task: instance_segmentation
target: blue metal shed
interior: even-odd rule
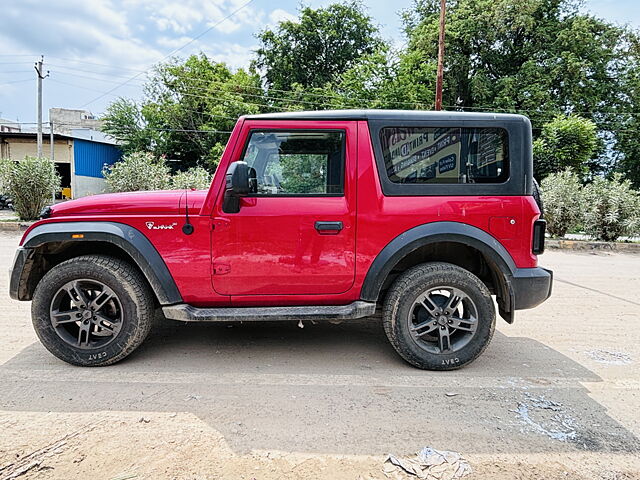
[[[111,165],[120,159],[122,155],[121,150],[116,145],[74,138],[74,157],[75,175],[99,178],[103,178],[102,171],[105,165]]]

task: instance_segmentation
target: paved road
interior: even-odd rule
[[[357,478],[356,473],[378,478],[378,463],[384,453],[411,454],[426,445],[460,452],[472,461],[478,478],[513,478],[514,470],[544,479],[566,471],[569,478],[640,478],[640,431],[640,256],[547,252],[540,263],[555,270],[554,294],[546,304],[532,311],[518,312],[514,326],[500,321],[493,342],[480,359],[461,371],[440,373],[420,371],[405,364],[389,346],[378,320],[372,319],[337,325],[307,323],[302,330],[292,323],[238,324],[205,326],[160,322],[144,345],[126,361],[108,368],[85,369],[68,366],[50,355],[38,342],[30,324],[29,304],[8,299],[6,272],[0,275],[0,431],[0,480],[3,466],[74,431],[79,436],[66,441],[69,451],[62,451],[26,473],[38,478],[81,475],[83,469],[100,468],[106,478],[126,470],[146,478],[181,473],[206,474],[215,465],[222,478],[242,478],[250,460],[260,467],[256,452],[311,456],[325,466],[311,472],[287,462],[264,466],[270,473],[255,478],[302,478],[307,475],[331,478]],[[17,234],[0,231],[0,272],[7,271],[19,238]],[[139,455],[153,451],[168,456],[166,461]],[[222,458],[235,458],[236,470],[227,470]],[[126,466],[114,461],[113,448]],[[107,437],[111,443],[106,452],[102,443]],[[168,438],[183,444],[178,449]]]

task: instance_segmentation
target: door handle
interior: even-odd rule
[[[321,234],[336,234],[340,232],[343,228],[343,223],[340,221],[315,221],[315,227],[316,231]]]

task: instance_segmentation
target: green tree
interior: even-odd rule
[[[155,132],[149,128],[148,121],[144,116],[141,107],[133,100],[123,98],[119,98],[108,106],[106,111],[102,118],[103,123],[102,130],[110,135],[120,142],[120,147],[125,154],[140,151],[150,151],[154,148],[157,138]]]
[[[383,45],[375,53],[359,58],[355,65],[342,74],[334,84],[325,84],[324,93],[326,98],[331,99],[331,108],[375,108],[398,109],[430,109],[433,104],[435,91],[432,80],[436,76],[436,62],[424,62],[413,55],[400,55]]]
[[[302,8],[297,21],[281,21],[274,30],[266,29],[257,35],[260,45],[256,52],[255,66],[264,72],[265,82],[269,90],[290,90],[295,83],[305,88],[320,88],[339,79],[340,75],[352,67],[359,58],[376,52],[382,43],[378,35],[378,30],[359,2],[352,1],[343,4],[335,3],[323,8],[313,9],[309,7]]]
[[[260,79],[257,74],[240,69],[234,73],[224,63],[213,63],[204,53],[197,56],[192,56],[183,62],[176,60],[157,66],[153,75],[146,87],[147,99],[143,106],[143,112],[152,127],[162,132],[158,142],[156,153],[167,155],[168,161],[176,161],[179,168],[192,167],[203,162],[213,170],[219,159],[220,146],[226,144],[230,132],[241,115],[260,113],[265,107]]]
[[[183,170],[203,164],[213,171],[217,165],[222,150],[239,116],[260,113],[265,107],[264,95],[258,74],[240,69],[233,72],[223,63],[212,62],[205,54],[191,56],[183,61],[176,59],[157,65],[145,86],[145,97],[139,104],[127,99],[118,99],[109,106],[103,118],[105,122],[104,130],[122,142],[126,153],[146,151],[157,157],[165,156],[172,170]]]
[[[622,103],[614,118],[615,122],[609,129],[614,132],[612,136],[615,142],[615,148],[618,162],[617,169],[627,177],[636,189],[640,189],[640,38],[637,36],[630,38],[631,46],[630,50],[632,54],[627,57],[631,67],[625,73],[622,79],[624,86],[623,91],[629,101]]]
[[[632,47],[637,36],[627,29],[613,25],[580,11],[580,2],[576,0],[450,0],[448,4],[443,104],[452,109],[519,112],[527,114],[532,120],[535,134],[558,114],[576,113],[596,122],[600,131],[611,133],[615,143],[621,117],[618,113],[629,105],[629,83],[627,79],[634,68]],[[412,9],[404,14],[408,45],[406,55],[412,55],[431,63],[437,56],[439,0],[416,0]]]
[[[560,115],[544,125],[540,136],[533,143],[535,177],[541,179],[550,174],[560,172],[568,168],[582,177],[589,171],[589,163],[598,145],[596,126],[594,122],[574,115],[564,116]]]

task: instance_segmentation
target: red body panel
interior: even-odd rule
[[[503,196],[488,197],[384,196],[381,191],[367,121],[301,121],[245,120],[241,118],[234,129],[209,191],[187,191],[190,217],[195,229],[193,235],[184,235],[181,230],[185,220],[185,191],[141,192],[92,196],[54,206],[51,218],[38,222],[26,232],[43,223],[75,221],[107,221],[124,223],[136,228],[146,236],[162,256],[185,302],[196,306],[253,305],[340,305],[359,299],[363,281],[373,261],[383,248],[396,237],[416,226],[436,221],[453,221],[475,226],[494,236],[507,249],[518,268],[537,267],[537,258],[531,251],[533,224],[540,214],[534,199],[528,196]],[[344,197],[299,197],[243,198],[239,214],[225,214],[222,210],[225,174],[230,163],[240,158],[250,128],[338,128],[347,131],[347,153]],[[343,221],[344,229],[337,235],[320,235],[314,228],[315,221]]]

